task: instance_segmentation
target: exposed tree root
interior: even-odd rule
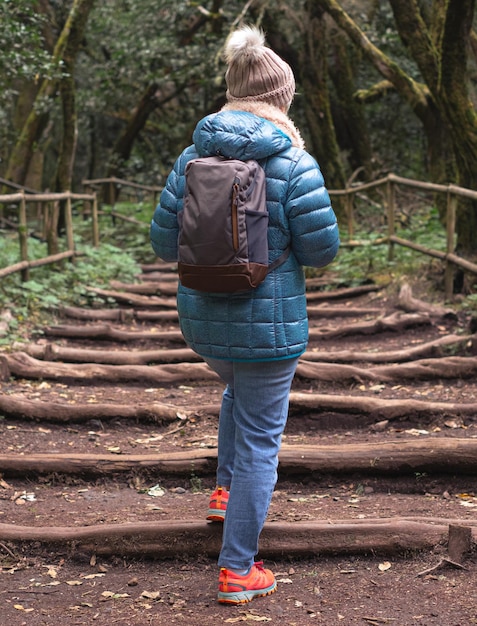
[[[54,344],[25,344],[18,342],[12,345],[12,349],[25,352],[32,357],[45,360],[84,363],[99,363],[120,365],[137,364],[168,363],[185,361],[190,362],[201,362],[202,358],[189,348],[136,351],[70,348]],[[447,335],[436,340],[400,350],[377,352],[362,352],[350,350],[329,352],[323,350],[315,351],[308,351],[301,357],[302,361],[336,363],[356,362],[369,363],[396,363],[415,360],[424,357],[441,358],[448,352],[465,351],[473,354],[477,352],[477,335],[464,336],[460,335]]]
[[[118,365],[55,363],[36,360],[22,351],[7,355],[0,355],[0,380],[7,380],[12,376],[32,379],[80,381],[111,381],[115,382],[134,381],[140,381],[146,384],[170,384],[187,380],[218,380],[218,376],[204,363],[185,363],[149,366],[139,365]]]
[[[372,335],[384,332],[400,332],[408,328],[423,325],[431,325],[431,320],[428,314],[403,314],[396,312],[388,316],[369,321],[356,322],[352,324],[339,326],[331,329],[311,328],[309,332],[310,339],[315,339],[319,338],[326,339],[356,335]]]
[[[172,272],[176,274],[177,272],[177,263],[168,263],[160,261],[152,264],[141,264],[141,271],[146,274],[154,272],[163,272],[168,273]]]
[[[48,336],[71,338],[83,338],[100,340],[129,341],[147,340],[160,341],[173,341],[184,342],[182,335],[179,330],[154,332],[136,331],[126,331],[114,328],[107,324],[95,324],[97,325],[78,326],[61,325],[45,328],[44,333]],[[429,316],[421,314],[411,314],[407,315],[395,313],[391,315],[367,322],[360,322],[335,328],[310,328],[309,335],[311,339],[330,339],[338,337],[363,334],[367,335],[390,331],[398,332],[410,327],[431,323]]]
[[[290,396],[290,417],[305,410],[311,414],[329,412],[356,416],[357,424],[367,418],[374,420],[392,420],[402,418],[430,418],[444,415],[448,417],[463,416],[477,418],[477,403],[461,403],[423,401],[411,399],[387,399],[374,396],[358,396],[302,393],[293,391]],[[174,420],[179,413],[189,413],[181,408],[153,402],[143,406],[139,405],[135,406],[110,404],[67,404],[25,399],[24,396],[0,394],[0,410],[6,417],[66,423],[84,422],[93,419],[107,420],[114,418],[161,422]],[[196,411],[205,414],[218,415],[220,408],[219,403],[197,406]],[[5,376],[5,381],[10,376],[9,371]],[[2,363],[0,358],[0,373]]]
[[[174,422],[179,416],[188,416],[190,412],[169,405],[153,402],[142,405],[114,404],[73,404],[57,403],[26,399],[19,395],[0,394],[0,412],[5,416],[16,419],[44,420],[54,423],[78,423],[93,420],[128,419],[135,421],[152,421],[156,423]]]
[[[322,361],[334,363],[352,362],[375,363],[396,363],[414,360],[425,357],[440,358],[451,352],[466,352],[472,354],[477,354],[477,334],[464,336],[451,334],[432,341],[409,347],[398,350],[373,352],[365,352],[351,350],[333,351],[328,351],[322,350],[312,351],[308,350],[301,358],[306,361]]]
[[[431,304],[415,298],[412,295],[412,290],[409,284],[404,284],[401,288],[399,295],[399,299],[398,303],[400,308],[409,312],[414,312],[416,311],[425,312],[434,317],[449,317],[456,319],[456,314],[454,310],[450,308],[446,308],[439,305]]]
[[[371,316],[376,316],[382,313],[382,310],[378,308],[368,307],[356,307],[330,306],[326,304],[324,305],[313,306],[311,305],[307,306],[308,318],[333,318],[348,317]]]
[[[311,410],[315,409],[320,412],[325,411],[334,411],[340,413],[349,413],[359,415],[369,415],[378,419],[386,419],[390,420],[403,417],[427,416],[444,415],[450,416],[465,415],[472,417],[477,417],[477,403],[465,403],[437,402],[416,400],[411,398],[393,399],[380,398],[373,396],[358,396],[318,394],[313,394],[293,392],[290,395],[290,407],[292,411],[307,409]]]
[[[59,309],[59,314],[64,317],[83,320],[103,320],[125,322],[133,320],[152,321],[157,320],[178,322],[178,314],[176,310],[153,310],[153,311],[129,309],[85,309],[77,307],[65,306]]]
[[[98,288],[88,288],[89,292],[103,298],[108,299],[112,298],[118,302],[122,302],[137,307],[161,307],[176,308],[176,298],[174,297],[169,298],[152,296],[144,296],[131,293],[122,292],[118,291],[106,290]]]
[[[183,336],[179,330],[154,332],[156,331],[127,331],[115,328],[107,324],[95,324],[97,325],[75,326],[61,325],[43,329],[46,336],[51,336],[69,338],[80,338],[124,342],[145,340],[159,342],[178,342],[184,344]]]
[[[315,363],[302,361],[298,364],[296,375],[302,378],[332,382],[357,381],[390,382],[404,380],[425,380],[469,378],[477,376],[477,357],[448,357],[439,359],[425,359],[403,364],[383,365],[366,369],[352,365],[348,365],[325,363]]]
[[[117,281],[110,281],[110,285],[112,289],[122,291],[128,293],[123,295],[136,294],[150,296],[156,296],[165,295],[172,296],[176,294],[177,290],[177,281],[166,281],[163,280],[159,281],[151,281],[144,283],[128,284]]]
[[[188,348],[168,350],[163,349],[142,351],[85,349],[66,347],[55,344],[28,344],[14,343],[12,347],[15,350],[21,350],[36,359],[51,361],[58,361],[74,363],[98,363],[114,365],[145,365],[157,363],[202,362],[201,358],[195,352]]]
[[[31,542],[49,549],[68,550],[72,556],[76,554],[129,556],[136,555],[149,555],[158,558],[167,558],[188,555],[204,555],[216,557],[220,549],[222,537],[222,525],[191,521],[168,520],[164,521],[93,525],[80,527],[23,527],[13,524],[0,524],[0,541],[8,544]],[[313,556],[328,554],[371,554],[389,555],[412,551],[431,550],[447,541],[449,523],[444,519],[439,523],[414,522],[401,517],[384,519],[369,519],[358,524],[353,520],[345,520],[287,523],[266,523],[261,536],[260,554],[265,557],[282,557],[291,555]],[[474,543],[477,529],[474,525],[472,531]]]
[[[280,475],[284,476],[309,474],[315,472],[327,474],[361,473],[367,475],[396,475],[413,476],[417,472],[432,472],[436,473],[457,472],[464,474],[477,474],[477,441],[470,439],[450,439],[423,437],[419,439],[392,441],[381,443],[349,443],[337,445],[309,446],[282,446],[279,456],[280,464]],[[6,475],[24,475],[30,473],[48,474],[53,472],[66,474],[103,475],[152,469],[157,473],[190,475],[191,470],[212,474],[216,470],[217,452],[215,448],[203,450],[187,450],[162,454],[84,454],[66,453],[17,455],[13,454],[0,454],[0,471]]]
[[[326,291],[307,291],[307,301],[327,301],[345,298],[350,298],[378,291],[384,288],[384,286],[370,285],[363,285],[353,288],[348,288]]]

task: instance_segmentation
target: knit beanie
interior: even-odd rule
[[[295,80],[292,70],[288,64],[269,48],[265,46],[265,37],[262,31],[255,27],[245,26],[230,34],[224,47],[224,56],[228,66],[225,76],[227,87],[226,95],[228,102],[262,101],[288,111],[295,92]]]

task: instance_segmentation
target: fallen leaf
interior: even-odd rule
[[[48,566],[47,566],[48,568],[47,575],[51,577],[52,578],[56,578],[57,576],[57,571],[54,567]]]
[[[153,436],[146,438],[135,439],[134,441],[135,443],[144,444],[152,443],[154,442],[163,440],[163,435],[156,435],[158,436]]]
[[[263,622],[267,621],[271,621],[272,618],[263,616],[260,616],[248,613],[244,613],[243,615],[225,620],[225,623],[231,623],[248,621]]]
[[[14,607],[15,609],[28,613],[34,611],[34,609],[32,608],[25,609],[23,605],[19,604],[15,604]]]
[[[461,421],[453,420],[448,420],[444,422],[445,426],[449,428],[454,429],[464,428],[464,427]]]
[[[425,435],[429,434],[429,431],[421,429],[416,429],[412,428],[414,429],[409,429],[404,431],[405,433],[410,434],[416,436]]]
[[[109,446],[111,447],[107,447],[107,451],[108,451],[115,454],[121,454],[121,450],[119,446]]]
[[[141,593],[141,597],[152,600],[157,600],[160,596],[160,592],[158,591],[150,592],[145,590]]]
[[[72,580],[68,581],[65,581],[67,585],[72,586],[78,586],[83,584],[82,581],[76,580]]]
[[[160,485],[156,485],[152,487],[147,491],[147,495],[154,497],[160,497],[165,495],[165,490],[160,487]]]
[[[121,594],[109,591],[104,591],[101,595],[106,598],[115,599],[125,598],[129,597],[129,594],[125,593]]]
[[[378,393],[384,389],[385,389],[385,385],[381,384],[377,384],[369,387],[369,391],[374,391],[372,392]]]

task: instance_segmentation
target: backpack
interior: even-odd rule
[[[179,228],[178,251],[178,268],[180,280],[184,286],[200,291],[216,293],[231,293],[251,290],[261,284],[269,272],[285,261],[289,253],[289,248],[272,264],[268,265],[268,215],[265,192],[266,180],[264,171],[255,160],[243,161],[216,156],[189,160],[185,170],[186,181],[183,210],[178,213]]]

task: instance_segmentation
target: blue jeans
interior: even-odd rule
[[[227,384],[223,396],[219,419],[217,484],[229,488],[230,492],[224,524],[222,547],[218,562],[219,566],[234,570],[244,570],[250,568],[258,551],[258,539],[264,524],[277,478],[278,454],[288,414],[289,394],[298,361],[298,357],[284,360],[267,362],[237,362],[207,359],[207,363]]]

